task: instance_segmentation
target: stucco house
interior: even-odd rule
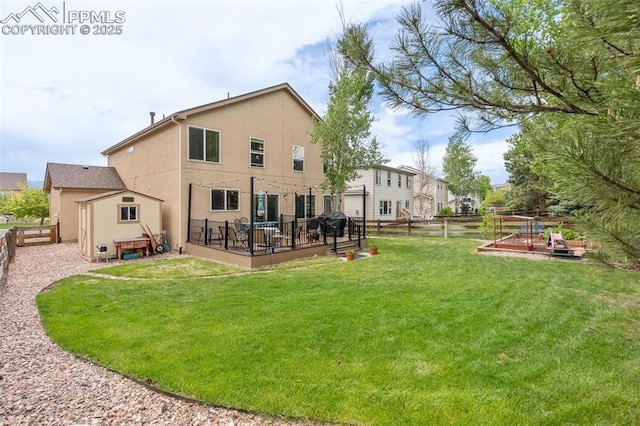
[[[343,211],[348,216],[362,216],[367,220],[408,218],[412,216],[413,202],[413,182],[414,172],[402,170],[382,165],[378,165],[368,169],[357,169],[360,177],[348,183],[349,190],[344,193]]]
[[[56,163],[49,162],[46,167],[44,183],[44,191],[49,194],[50,208],[50,224],[60,223],[60,238],[64,241],[75,241],[79,239],[78,226],[78,207],[76,201],[83,198],[116,190],[123,190],[127,188],[115,169],[112,167],[79,165]]]
[[[108,158],[108,165],[117,171],[129,190],[164,200],[162,207],[163,226],[166,230],[172,248],[187,248],[188,242],[196,237],[192,223],[205,220],[218,222],[252,218],[264,221],[276,221],[281,214],[293,217],[311,217],[323,212],[326,194],[320,189],[324,176],[319,145],[311,143],[310,133],[319,116],[288,84],[284,83],[249,93],[172,113],[154,123],[153,117],[149,126],[104,150],[102,154]],[[218,233],[218,225],[212,231]]]
[[[89,260],[97,260],[99,251],[104,259],[116,257],[116,245],[114,241],[125,240],[134,244],[133,238],[140,237],[148,230],[155,234],[162,230],[162,217],[161,210],[162,200],[132,191],[126,190],[120,190],[98,194],[77,200],[78,218],[78,242],[79,252]],[[146,246],[144,251],[151,251],[150,242],[140,240]],[[124,247],[120,246],[122,250],[136,247]],[[101,251],[100,247],[104,247]]]
[[[448,194],[448,185],[447,181],[432,174],[423,172],[419,170],[409,166],[402,165],[397,168],[400,170],[414,173],[413,180],[413,206],[412,215],[417,218],[426,219],[432,219],[439,214],[440,210],[449,205]]]

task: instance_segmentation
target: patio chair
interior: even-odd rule
[[[299,244],[301,243],[301,237],[302,225],[298,225],[296,229],[294,237],[295,241]]]
[[[254,228],[253,233],[253,243],[259,247],[265,249],[266,249],[270,246],[267,240],[266,235],[264,229],[260,228]]]
[[[222,236],[221,240],[221,244],[222,246],[222,242],[226,240],[234,246],[234,247],[237,246],[238,239],[237,236],[236,231],[234,227],[228,227],[228,234],[229,235],[225,234],[225,229],[224,225],[219,227],[220,235]]]

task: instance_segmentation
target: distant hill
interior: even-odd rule
[[[42,180],[28,180],[28,186],[42,189],[44,184],[44,181]]]

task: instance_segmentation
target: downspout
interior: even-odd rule
[[[171,117],[171,121],[178,126],[178,131],[179,151],[178,160],[179,186],[178,191],[179,195],[178,199],[180,200],[179,202],[178,221],[179,225],[178,230],[179,233],[177,241],[178,246],[182,247],[185,240],[183,237],[183,219],[182,196],[183,181],[182,164],[182,124],[176,120],[176,116],[175,115]]]

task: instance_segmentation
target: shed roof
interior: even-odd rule
[[[121,190],[117,191],[111,191],[107,192],[86,197],[75,201],[79,203],[90,202],[115,196],[126,193],[131,194],[135,194],[136,196],[140,196],[161,202],[163,202],[163,200],[145,194],[130,190]]]
[[[26,185],[28,184],[27,178],[27,174],[25,173],[0,172],[0,189],[5,190],[19,190],[18,183],[22,183]]]
[[[47,193],[53,188],[97,189],[112,190],[123,190],[127,188],[114,167],[80,165],[56,163],[47,163],[44,185],[44,189]]]

